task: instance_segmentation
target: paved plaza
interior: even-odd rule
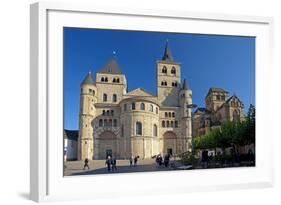
[[[138,162],[137,166],[130,166],[129,160],[117,160],[117,171],[112,172],[108,172],[107,167],[105,163],[105,160],[91,160],[89,161],[89,165],[90,169],[86,168],[87,169],[83,170],[84,165],[84,161],[67,161],[65,164],[64,176],[82,175],[101,174],[111,174],[120,173],[141,172],[162,171],[174,170],[174,168],[170,167],[171,166],[167,167],[162,166],[160,167],[156,164],[154,159],[140,159]],[[178,162],[173,162],[177,165],[175,166],[179,166],[182,165]]]

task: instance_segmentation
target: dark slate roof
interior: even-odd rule
[[[188,89],[188,84],[186,79],[185,78],[183,84],[182,89],[184,90],[188,90],[189,88]]]
[[[226,103],[228,103],[234,98],[236,98],[242,105],[243,103],[235,94],[233,95],[228,99],[227,98]]]
[[[198,107],[194,113],[198,113],[199,112],[208,114],[212,112],[207,109],[202,107]]]
[[[173,62],[174,61],[173,58],[171,50],[168,44],[168,40],[167,39],[166,44],[164,54],[162,58],[163,61]]]
[[[207,98],[208,95],[212,92],[220,92],[227,93],[229,92],[221,88],[217,88],[213,87],[211,88],[210,88],[205,98]]]
[[[90,71],[82,82],[82,84],[90,84],[94,85],[94,81],[91,73]]]
[[[117,62],[116,57],[114,57],[97,73],[112,74],[123,74],[120,68],[120,67]]]
[[[64,129],[64,138],[67,139],[77,141],[78,139],[78,130],[68,130]]]

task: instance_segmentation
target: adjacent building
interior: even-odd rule
[[[78,130],[67,130],[65,129],[63,134],[64,136],[64,160],[66,161],[73,160],[77,160],[77,156],[78,152],[77,153],[78,147]]]
[[[205,98],[205,107],[200,107],[195,110],[193,117],[193,137],[201,136],[207,133],[211,130],[219,127],[223,123],[229,121],[240,121],[244,120],[245,115],[243,110],[244,108],[244,104],[236,95],[228,96],[229,92],[221,88],[210,88]]]

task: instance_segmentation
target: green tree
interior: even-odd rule
[[[224,152],[225,148],[233,146],[235,150],[237,146],[243,146],[255,143],[255,107],[252,105],[250,105],[247,115],[245,120],[241,122],[237,122],[229,121],[222,124],[220,128],[217,128],[202,136],[194,138],[194,149],[212,149],[221,148]]]

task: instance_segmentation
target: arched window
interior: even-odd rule
[[[125,107],[123,107],[124,111],[127,111],[127,104],[122,105]]]
[[[157,125],[154,124],[153,127],[153,136],[155,136],[156,138],[157,134]]]
[[[150,108],[149,111],[153,112],[153,106],[154,105],[150,104]]]
[[[170,127],[170,125],[169,121],[166,121],[166,127]]]
[[[106,113],[107,116],[109,116],[109,110],[107,110]]]
[[[174,66],[173,66],[171,70],[171,74],[176,74],[176,70]]]
[[[131,109],[134,110],[135,110],[135,103],[132,103],[131,105]]]
[[[178,128],[178,121],[175,121],[175,128]]]
[[[171,121],[171,127],[174,127],[174,123],[175,122]]]
[[[171,117],[171,112],[169,112],[169,117]]]
[[[104,126],[107,127],[108,126],[107,119],[104,119]]]
[[[165,121],[162,121],[162,127],[165,127]]]
[[[142,123],[140,122],[136,122],[136,135],[142,135]]]
[[[103,94],[103,102],[107,102],[107,94]]]
[[[101,82],[104,82],[105,80],[103,76],[101,79]]]
[[[105,78],[105,82],[108,82],[108,78],[106,76]]]
[[[141,110],[145,110],[145,104],[143,103],[141,103]]]
[[[111,116],[114,116],[114,110],[111,110]]]
[[[234,110],[233,113],[233,121],[235,122],[239,122],[240,121],[239,117],[240,119],[239,115],[239,111],[238,110]]]
[[[173,117],[175,117],[175,113],[173,111],[172,116]]]
[[[158,114],[158,107],[156,107],[156,114]]]
[[[117,95],[115,94],[113,94],[113,102],[117,102]]]
[[[165,66],[164,65],[162,69],[162,73],[168,74],[167,73],[167,67]]]
[[[120,81],[118,77],[116,81],[118,84]]]
[[[113,83],[117,82],[116,81],[115,77],[113,80]]]
[[[102,127],[103,125],[103,120],[101,118],[99,121],[99,127]]]
[[[167,86],[167,82],[165,80],[164,85]]]
[[[102,115],[105,115],[105,110],[103,110],[102,113]]]
[[[109,119],[109,126],[112,127],[112,119]]]
[[[172,86],[175,87],[179,86],[178,85],[177,82],[172,82]]]
[[[116,127],[117,127],[117,119],[114,119],[113,122],[113,126]]]
[[[166,111],[165,113],[165,117],[168,117],[168,113]]]

